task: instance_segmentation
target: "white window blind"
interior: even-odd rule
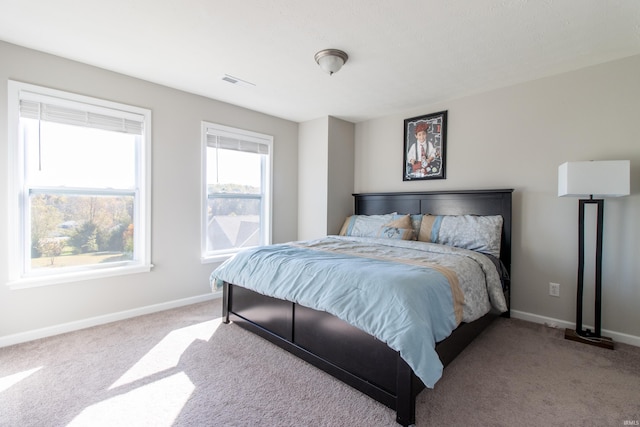
[[[126,133],[142,136],[144,124],[144,117],[134,114],[96,106],[89,111],[85,104],[84,109],[74,108],[73,102],[56,102],[55,98],[43,96],[31,96],[37,99],[24,99],[26,94],[21,94],[19,111],[21,117],[72,125]]]
[[[269,144],[248,140],[244,138],[240,139],[216,134],[207,133],[207,145],[213,148],[224,149],[269,155]]]

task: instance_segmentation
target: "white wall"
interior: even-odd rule
[[[302,240],[317,238],[326,235],[327,223],[327,201],[328,183],[327,179],[328,169],[328,117],[304,122],[299,125],[298,178],[298,197],[299,201],[298,212],[298,238]]]
[[[300,124],[299,139],[299,182],[298,239],[303,240],[312,239],[338,233],[346,217],[352,214],[354,203],[352,195],[353,191],[354,140],[355,124],[332,117],[325,117]]]
[[[557,168],[561,163],[571,160],[631,160],[631,197],[605,200],[603,287],[603,329],[640,337],[640,157],[640,55],[629,58],[490,92],[406,111],[402,113],[356,124],[355,192],[514,188],[512,290],[513,310],[575,323],[577,259],[577,198],[557,198]],[[401,176],[403,161],[403,119],[448,109],[447,180],[403,182]],[[561,283],[561,297],[557,298],[548,295],[548,282]],[[586,307],[585,323],[593,322]],[[584,301],[591,307],[589,294]]]
[[[0,42],[0,99],[5,101],[0,103],[0,163],[3,173],[7,165],[7,80],[11,79],[152,109],[152,261],[155,267],[150,273],[11,291],[7,286],[7,173],[0,174],[0,265],[0,339],[29,331],[140,308],[210,294],[208,278],[216,264],[200,264],[200,124],[202,120],[245,129],[274,136],[274,197],[273,242],[282,242],[295,239],[297,234],[297,124],[213,100],[179,91],[42,53]]]

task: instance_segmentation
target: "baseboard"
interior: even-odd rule
[[[100,325],[126,319],[198,303],[220,298],[222,296],[221,292],[218,292],[161,303],[89,318],[20,333],[6,336],[0,337],[0,348],[47,337]]]
[[[568,328],[572,329],[575,328],[575,323],[568,322],[561,320],[511,309],[511,317],[518,319],[529,321],[535,323],[547,325],[547,326],[562,329]],[[618,342],[640,347],[640,337],[613,331],[604,329],[601,330],[602,335],[612,338],[614,342]],[[584,327],[594,329],[593,325],[584,325]]]
[[[221,298],[222,294],[217,292],[162,303],[85,319],[16,334],[0,337],[0,348],[73,331],[134,317],[166,310],[215,299]],[[575,328],[575,323],[511,309],[511,317],[560,329]],[[603,329],[601,334],[611,337],[614,341],[640,347],[640,337]],[[585,325],[585,327],[593,328],[593,326]]]

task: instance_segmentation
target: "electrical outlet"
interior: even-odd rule
[[[550,296],[559,297],[560,295],[560,284],[551,282],[549,284],[549,294]]]

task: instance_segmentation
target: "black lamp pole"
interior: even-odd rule
[[[602,257],[603,235],[603,221],[604,199],[594,199],[592,195],[590,199],[579,199],[579,247],[577,293],[576,324],[575,330],[566,328],[564,338],[609,349],[613,349],[613,339],[601,336],[601,312],[602,290]],[[584,239],[584,225],[585,208],[587,204],[592,204],[596,205],[597,212],[595,266],[595,332],[588,329],[583,329],[582,321],[583,313],[584,275],[584,254],[585,250]]]

